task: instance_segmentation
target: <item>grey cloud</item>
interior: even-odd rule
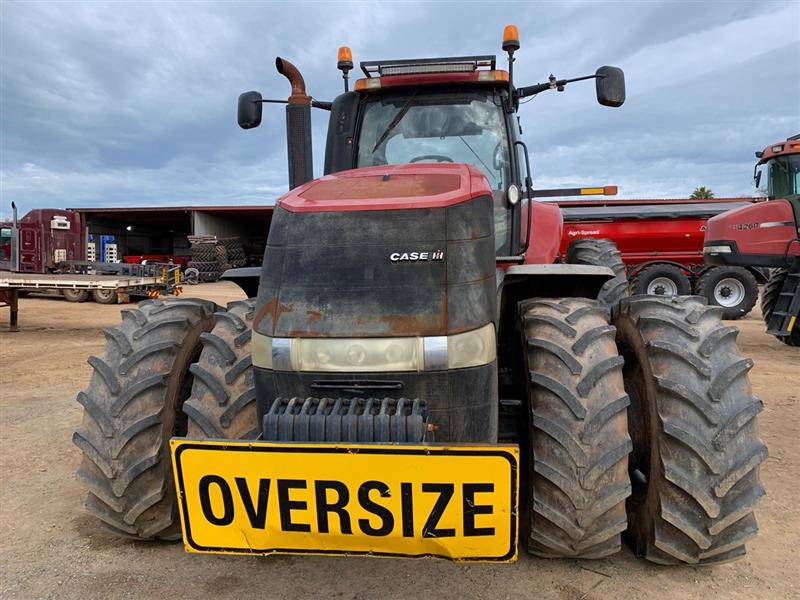
[[[244,133],[235,124],[235,100],[240,91],[259,88],[266,97],[286,97],[289,88],[272,66],[275,55],[285,56],[301,67],[313,96],[329,100],[341,91],[341,76],[335,68],[335,49],[345,43],[352,47],[355,59],[497,53],[503,25],[518,23],[523,45],[515,65],[519,83],[541,81],[552,71],[561,77],[586,74],[602,63],[625,67],[630,99],[616,112],[594,104],[592,83],[569,86],[564,94],[544,93],[522,109],[525,138],[532,150],[538,186],[599,182],[619,183],[625,196],[687,195],[695,185],[707,185],[720,194],[748,194],[753,149],[800,131],[800,46],[796,25],[800,17],[800,5],[792,2],[638,3],[288,3],[37,3],[2,2],[0,212],[13,200],[26,209],[36,206],[193,204],[230,202],[271,203],[286,186],[284,116],[281,106],[266,106],[263,126]],[[327,114],[314,111],[316,172],[321,172]]]

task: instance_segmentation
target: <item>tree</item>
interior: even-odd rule
[[[696,188],[693,192],[690,197],[693,199],[705,199],[714,198],[714,194],[712,190],[708,189],[704,186]]]

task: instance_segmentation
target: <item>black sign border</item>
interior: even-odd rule
[[[174,454],[179,486],[176,490],[183,508],[182,515],[184,530],[184,537],[190,546],[199,552],[220,553],[230,553],[244,555],[292,554],[348,556],[373,556],[403,558],[442,558],[458,562],[506,562],[512,559],[517,552],[518,528],[517,519],[518,508],[517,494],[518,464],[512,454],[504,450],[459,450],[457,444],[440,447],[434,445],[424,448],[405,448],[401,446],[382,447],[377,444],[375,448],[338,446],[334,447],[322,446],[317,448],[312,446],[266,446],[258,444],[240,445],[230,445],[226,444],[214,445],[200,444],[175,440],[180,443]],[[190,449],[259,452],[328,454],[387,454],[422,455],[435,454],[469,456],[494,456],[506,459],[510,465],[511,503],[512,508],[509,547],[508,552],[502,556],[453,558],[446,555],[429,553],[421,554],[409,554],[386,552],[280,548],[250,549],[204,546],[197,543],[192,538],[187,505],[181,461],[182,452]]]

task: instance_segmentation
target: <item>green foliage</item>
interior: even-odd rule
[[[690,197],[693,199],[705,199],[714,198],[714,194],[712,190],[708,189],[704,186],[701,186],[696,188],[693,192]]]

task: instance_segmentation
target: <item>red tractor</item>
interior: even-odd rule
[[[800,311],[800,134],[756,152],[758,160],[754,173],[755,187],[767,197],[768,201],[728,211],[709,220],[704,243],[706,262],[716,265],[738,265],[748,267],[766,267],[772,269],[769,279],[763,288],[761,306],[768,333],[790,346],[800,346],[800,327],[796,324]]]
[[[737,353],[735,328],[722,324],[719,310],[694,297],[628,297],[624,268],[612,243],[597,239],[558,257],[562,223],[559,207],[534,201],[528,149],[519,136],[517,113],[521,99],[593,78],[599,104],[618,108],[625,100],[623,72],[604,66],[591,76],[516,87],[512,67],[519,44],[516,27],[507,27],[503,43],[510,69],[498,70],[493,56],[361,62],[365,77],[348,90],[352,58],[346,47],[339,54],[345,89],[332,103],[311,99],[298,69],[280,57],[275,64],[293,87],[286,107],[290,192],[277,200],[262,269],[235,269],[225,274],[251,297],[222,308],[203,300],[150,301],[124,312],[121,325],[105,330],[109,342],[104,355],[90,358],[93,379],[78,399],[86,411],[73,440],[84,454],[78,475],[88,491],[86,508],[115,532],[142,539],[183,539],[188,551],[266,554],[277,552],[446,557],[461,560],[514,561],[519,540],[538,556],[600,558],[618,552],[625,532],[640,555],[659,563],[711,564],[737,559],[757,530],[753,509],[764,492],[757,472],[768,451],[757,435],[756,417],[763,405],[752,395],[747,374],[754,363]],[[324,177],[312,178],[311,107],[330,111]],[[240,95],[238,121],[246,130],[260,124],[263,98],[256,91]]]

